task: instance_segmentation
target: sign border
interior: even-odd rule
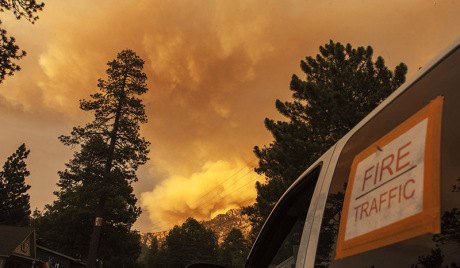
[[[342,210],[337,243],[337,250],[335,259],[339,259],[388,245],[408,239],[427,233],[440,233],[441,228],[440,211],[440,161],[441,127],[443,100],[443,96],[439,96],[415,114],[361,152],[354,158],[349,176],[348,185]],[[428,117],[425,147],[424,165],[423,206],[423,210],[416,214],[407,218],[345,241],[345,234],[349,209],[351,194],[353,187],[357,166],[360,162],[403,134]]]

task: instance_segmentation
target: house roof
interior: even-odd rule
[[[62,257],[72,261],[75,262],[80,263],[83,262],[79,259],[74,258],[61,253],[50,249],[39,245],[37,245],[37,249],[39,249]]]
[[[27,239],[27,237],[33,233],[35,229],[28,227],[22,227],[10,226],[0,225],[0,238],[1,236],[0,245],[0,257],[9,257],[18,246]]]

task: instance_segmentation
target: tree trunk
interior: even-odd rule
[[[96,267],[96,263],[98,254],[99,247],[100,237],[102,226],[104,213],[105,201],[105,194],[104,194],[100,196],[98,207],[96,212],[96,216],[92,234],[91,236],[91,240],[90,247],[88,255],[87,266],[88,268],[92,268]]]
[[[107,159],[105,166],[103,182],[101,196],[99,200],[98,207],[96,213],[95,222],[93,230],[91,237],[90,247],[88,255],[87,266],[89,268],[95,268],[98,255],[99,245],[104,213],[107,193],[106,192],[105,185],[110,182],[110,176],[113,158],[119,126],[119,123],[121,115],[121,110],[123,105],[123,101],[124,93],[118,103],[115,119],[113,127],[111,134],[110,143],[108,152]],[[126,84],[127,73],[125,74],[122,85],[122,90],[123,92]]]

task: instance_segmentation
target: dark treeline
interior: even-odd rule
[[[243,267],[247,255],[249,250],[249,241],[245,239],[241,231],[233,228],[219,247],[218,242],[218,237],[211,229],[207,229],[200,223],[193,218],[189,218],[180,226],[175,226],[167,235],[164,243],[160,246],[156,238],[151,241],[151,245],[144,262],[147,268],[160,267],[184,267],[189,264],[200,262],[217,263],[229,268],[236,267]]]
[[[59,173],[59,190],[55,192],[56,200],[30,217],[28,186],[24,180],[29,174],[24,161],[30,153],[23,144],[8,158],[0,174],[0,224],[35,227],[41,244],[73,257],[88,261],[89,267],[93,267],[97,258],[104,263],[104,267],[182,267],[194,262],[208,262],[219,263],[227,267],[242,267],[251,244],[280,196],[304,170],[405,81],[407,67],[402,63],[392,71],[387,68],[382,56],[373,61],[373,48],[355,47],[332,42],[320,47],[320,53],[314,58],[309,56],[299,65],[305,74],[305,80],[293,75],[290,86],[293,96],[293,101],[276,101],[276,108],[288,121],[265,120],[266,128],[273,134],[274,140],[269,146],[253,148],[259,160],[256,172],[265,176],[266,182],[256,184],[257,198],[254,204],[243,209],[251,221],[253,227],[249,243],[238,229],[232,230],[219,247],[214,233],[192,218],[170,230],[163,245],[154,239],[144,261],[137,260],[141,252],[140,235],[131,228],[141,213],[131,185],[137,181],[136,170],[148,160],[149,144],[139,133],[140,125],[147,122],[144,105],[139,96],[147,92],[146,75],[143,71],[144,62],[132,50],[124,50],[108,63],[107,78],[99,80],[97,92],[90,96],[90,100],[80,100],[80,109],[94,114],[94,119],[83,127],[75,126],[69,135],[59,137],[62,143],[75,149],[74,156]],[[23,57],[13,40],[5,37],[3,41],[12,44],[13,48],[8,56],[0,55],[9,64],[3,65],[0,80],[20,69],[11,60]],[[34,14],[44,6],[31,1],[31,8],[8,4],[0,10],[15,10],[17,17],[25,17],[32,21],[37,18]]]

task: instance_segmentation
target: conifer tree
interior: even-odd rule
[[[155,236],[151,239],[151,243],[148,249],[148,251],[145,260],[145,264],[147,268],[153,268],[158,267],[161,262],[161,254],[159,250],[159,245],[158,240]]]
[[[219,262],[229,268],[238,267],[243,267],[245,263],[247,255],[248,255],[249,251],[248,241],[244,237],[242,233],[239,229],[233,228],[226,237],[219,250]]]
[[[217,237],[213,231],[204,227],[201,223],[192,218],[188,218],[181,226],[176,225],[169,232],[164,243],[161,246],[158,255],[163,256],[157,261],[158,267],[184,267],[190,264],[200,262],[205,262],[214,263],[217,259],[217,254],[218,246]]]
[[[48,247],[73,257],[81,259],[85,259],[87,255],[100,195],[101,180],[106,146],[100,136],[95,136],[86,144],[82,145],[80,151],[75,152],[74,157],[66,165],[66,169],[59,173],[60,179],[58,185],[60,189],[54,193],[58,199],[51,205],[47,205],[44,212],[35,216],[32,222],[33,227],[35,227],[39,236]],[[139,234],[130,229],[142,211],[136,205],[137,199],[133,194],[131,183],[126,180],[126,176],[121,171],[112,171],[113,179],[111,183],[109,193],[107,194],[104,217],[105,221],[101,235],[99,259],[103,261],[105,267],[135,267],[136,260],[140,253]]]
[[[0,171],[0,225],[28,226],[30,214],[31,214],[29,200],[30,196],[27,193],[31,186],[25,183],[25,178],[30,175],[30,174],[24,161],[28,156],[31,150],[27,150],[25,144],[22,144],[7,160],[4,165],[2,171]]]
[[[144,62],[132,50],[122,50],[115,60],[108,62],[107,80],[99,79],[99,92],[92,95],[90,100],[80,100],[81,110],[94,112],[94,120],[82,127],[74,127],[70,135],[60,137],[61,142],[69,146],[80,146],[81,150],[76,152],[73,159],[66,165],[67,169],[60,173],[60,191],[56,192],[58,199],[52,206],[48,206],[43,218],[38,217],[37,222],[44,229],[52,230],[49,226],[57,225],[56,219],[66,222],[72,217],[75,221],[71,225],[67,239],[71,239],[75,252],[82,254],[82,250],[89,248],[87,267],[94,267],[99,256],[105,264],[115,265],[114,259],[126,256],[126,263],[119,261],[117,265],[133,266],[141,248],[138,241],[130,243],[140,237],[130,229],[142,210],[135,205],[137,200],[133,193],[132,183],[137,181],[136,169],[147,161],[149,142],[140,136],[140,124],[147,122],[144,105],[139,97],[147,91],[146,76],[142,71]],[[73,241],[71,228],[81,227],[80,241]],[[91,243],[83,247],[83,240],[91,238]],[[89,224],[84,218],[93,217]],[[56,245],[66,242],[54,241]],[[73,237],[79,233],[74,229]],[[102,236],[102,241],[99,248],[99,241]]]
[[[27,54],[24,50],[20,51],[14,37],[7,37],[7,31],[1,27],[1,19],[0,21],[0,83],[2,83],[6,76],[11,76],[15,72],[20,70],[20,67],[11,60],[19,60]],[[38,3],[34,0],[30,0],[26,1],[22,0],[2,0],[0,3],[0,12],[8,11],[12,11],[14,15],[18,20],[24,18],[32,23],[33,23],[39,18],[35,14],[43,9],[45,3]]]
[[[256,146],[253,151],[259,159],[258,167],[254,170],[258,173],[266,176],[266,182],[256,184],[257,196],[255,204],[244,209],[245,213],[249,215],[253,226],[253,240],[275,204],[281,196],[302,172],[335,143],[404,82],[408,67],[403,63],[399,64],[392,73],[385,65],[384,59],[380,56],[373,62],[373,50],[370,46],[354,48],[348,43],[345,47],[340,43],[334,43],[331,39],[329,43],[319,47],[320,53],[315,57],[308,57],[301,61],[300,67],[306,76],[305,81],[293,74],[290,85],[290,89],[293,93],[293,101],[276,101],[276,108],[288,121],[275,121],[271,119],[265,119],[265,126],[272,133],[274,140],[271,144],[262,148]]]

